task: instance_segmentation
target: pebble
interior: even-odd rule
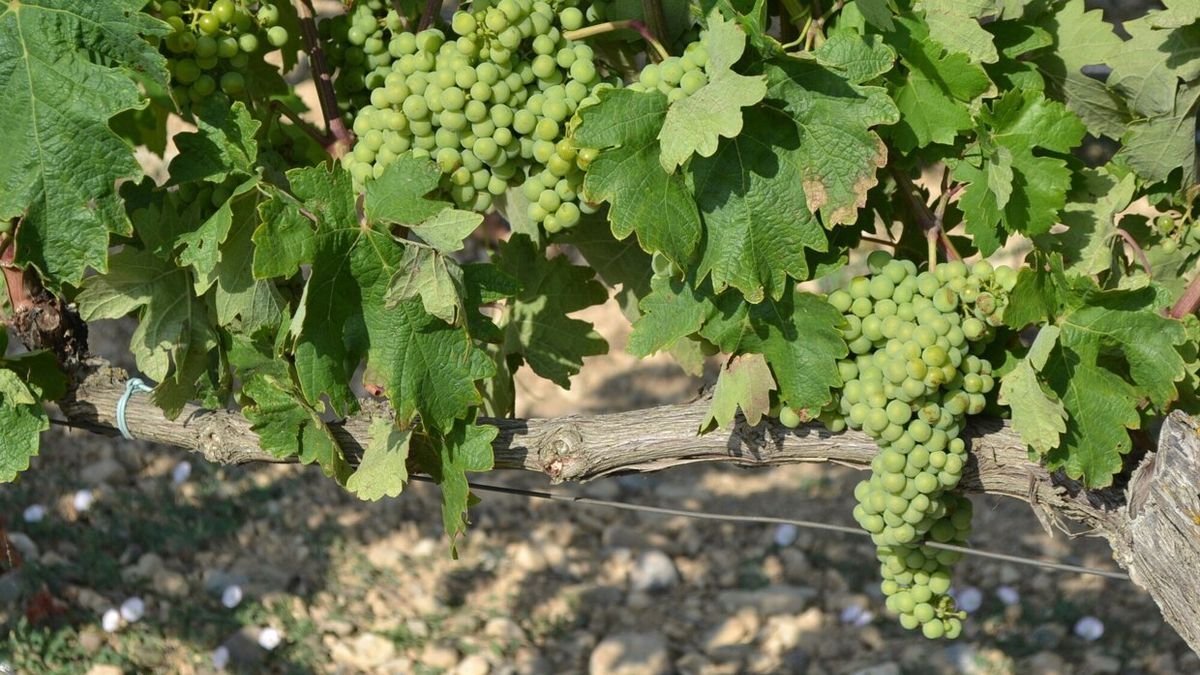
[[[23,513],[23,518],[26,523],[37,523],[42,521],[45,517],[47,513],[46,507],[40,504],[34,504],[27,507]]]
[[[152,552],[141,555],[134,565],[124,568],[121,572],[121,576],[124,581],[128,583],[134,583],[145,580],[151,580],[161,572],[164,568],[164,561],[158,554]]]
[[[1079,619],[1075,624],[1073,630],[1075,635],[1089,642],[1097,640],[1104,635],[1105,628],[1103,623],[1100,619],[1093,616],[1086,616]]]
[[[124,671],[118,666],[107,664],[98,664],[92,666],[86,673],[86,675],[123,675]]]
[[[203,574],[203,585],[206,592],[213,593],[223,593],[225,588],[235,585],[241,586],[247,584],[249,580],[245,575],[239,574],[234,574],[224,570],[216,569],[208,569]]]
[[[235,608],[242,602],[244,595],[242,589],[239,585],[234,584],[225,587],[221,595],[221,602],[223,606],[229,609]]]
[[[90,626],[81,630],[79,634],[78,641],[79,646],[86,654],[93,655],[97,653],[103,647],[104,639],[103,635]]]
[[[90,510],[95,500],[94,493],[89,489],[80,489],[74,493],[72,500],[72,504],[75,510],[81,513]]]
[[[752,643],[761,623],[758,616],[752,608],[746,608],[727,618],[712,628],[705,637],[701,645],[705,653],[713,656],[725,648],[737,645],[744,645]]]
[[[679,579],[677,571],[673,562],[669,556],[658,550],[649,550],[639,556],[630,571],[629,580],[631,590],[638,592],[650,592],[666,590],[676,585]]]
[[[982,593],[977,587],[971,586],[967,586],[956,593],[952,594],[956,602],[957,608],[970,614],[978,610],[982,604]]]
[[[155,574],[152,584],[155,591],[161,595],[179,598],[188,595],[190,589],[186,578],[183,574],[170,570],[164,569]]]
[[[213,650],[210,657],[213,667],[218,670],[223,670],[230,664],[230,651],[226,646],[222,645]]]
[[[82,468],[79,474],[80,481],[86,484],[94,486],[109,483],[125,474],[126,470],[122,464],[112,457],[105,457]]]
[[[140,620],[145,615],[145,602],[140,598],[135,596],[126,599],[120,606],[120,616],[126,621],[130,623],[134,623]]]
[[[517,643],[525,641],[525,632],[517,623],[505,617],[496,617],[487,621],[483,631],[485,635],[494,639],[509,642],[515,642]]]
[[[1036,654],[1026,662],[1026,671],[1043,675],[1064,675],[1069,672],[1065,662],[1062,657],[1052,652],[1047,651],[1043,651]]]
[[[485,657],[479,654],[474,654],[464,658],[453,671],[454,675],[488,675],[491,671],[491,666]]]
[[[855,603],[844,607],[840,613],[839,617],[842,623],[860,627],[870,624],[874,618],[874,614],[865,608],[861,604]]]
[[[605,638],[592,650],[589,660],[589,675],[666,675],[671,672],[672,666],[665,638],[656,632],[641,632],[616,634]]]
[[[1057,623],[1046,623],[1038,626],[1031,631],[1029,635],[1029,642],[1034,646],[1041,649],[1053,649],[1057,647],[1065,636],[1067,631],[1065,627]]]
[[[753,607],[762,615],[787,614],[797,614],[805,610],[818,596],[818,592],[814,589],[806,587],[786,585],[772,585],[754,591],[737,590],[722,591],[718,595],[718,603],[732,612],[744,607]]]
[[[798,537],[798,528],[792,524],[781,524],[776,527],[773,538],[775,545],[781,548],[785,548],[794,544]]]
[[[265,627],[259,632],[257,640],[259,646],[268,651],[272,651],[280,645],[282,641],[282,635],[278,630],[272,627]]]
[[[996,589],[995,594],[1000,601],[1007,606],[1014,606],[1020,602],[1020,594],[1014,587],[1007,585],[1002,585]]]
[[[184,483],[190,478],[192,471],[192,466],[190,462],[183,460],[178,463],[172,468],[171,475],[172,481],[174,485],[179,485]]]
[[[348,663],[363,671],[371,671],[396,656],[396,647],[392,641],[373,633],[363,633],[352,640],[349,645]]]
[[[40,556],[39,548],[33,540],[26,534],[19,532],[9,532],[7,535],[8,541],[17,551],[24,560],[28,562],[36,562]]]
[[[448,670],[454,667],[459,662],[459,654],[455,648],[442,644],[431,642],[426,644],[418,661],[429,668],[435,668],[444,670]]]
[[[110,633],[116,632],[120,628],[121,620],[121,615],[119,610],[115,608],[110,608],[103,613],[101,620],[101,626],[104,631]]]

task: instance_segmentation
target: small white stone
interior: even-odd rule
[[[228,666],[230,659],[230,653],[228,648],[223,645],[216,648],[211,654],[211,661],[214,668],[218,670],[223,670]]]
[[[28,523],[36,523],[42,521],[45,517],[47,513],[47,509],[42,505],[38,504],[34,504],[29,506],[24,510],[23,515],[24,521]]]
[[[1020,594],[1013,586],[1003,585],[996,589],[995,594],[1000,601],[1007,606],[1012,606],[1018,604],[1020,601]]]
[[[983,597],[981,591],[977,588],[973,586],[968,586],[959,591],[955,596],[956,604],[957,608],[968,613],[972,613],[978,610],[982,604]]]
[[[11,675],[16,673],[15,667],[11,665],[8,661],[0,661],[0,675]]]
[[[864,608],[858,604],[852,604],[843,608],[840,613],[840,619],[842,623],[848,624],[852,624],[856,623],[864,612]]]
[[[105,632],[112,633],[119,629],[121,620],[121,613],[115,608],[110,608],[103,613],[101,621],[101,627]]]
[[[223,590],[221,600],[222,604],[227,608],[232,609],[238,606],[241,602],[244,596],[241,587],[235,584],[228,586]]]
[[[1103,623],[1099,618],[1092,616],[1087,616],[1078,620],[1074,627],[1074,633],[1079,637],[1087,641],[1094,641],[1100,638],[1104,633],[1105,628]]]
[[[275,649],[282,641],[282,637],[277,629],[270,627],[266,627],[260,631],[258,638],[259,645],[264,649],[270,651]]]
[[[189,461],[184,460],[175,465],[172,471],[172,480],[175,485],[182,484],[188,480],[192,471],[192,466]]]
[[[774,542],[778,547],[783,548],[791,546],[798,539],[798,528],[792,524],[779,524],[775,530],[774,535]]]
[[[120,616],[128,622],[133,623],[138,621],[145,615],[145,602],[140,598],[135,596],[127,599],[121,604],[120,611]]]
[[[875,617],[874,613],[868,610],[864,610],[854,622],[853,625],[857,627],[863,627],[869,625]]]
[[[93,504],[95,499],[92,491],[88,489],[80,489],[73,495],[73,506],[77,512],[84,512],[89,510]]]

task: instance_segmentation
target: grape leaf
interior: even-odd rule
[[[1129,123],[1127,133],[1121,138],[1122,146],[1115,159],[1124,161],[1144,178],[1150,181],[1165,181],[1176,168],[1182,169],[1181,179],[1184,184],[1190,185],[1196,181],[1196,129],[1195,116],[1200,95],[1200,82],[1181,85],[1178,90],[1174,109],[1170,114],[1135,120]]]
[[[701,238],[701,221],[695,202],[682,176],[667,173],[658,162],[660,151],[657,137],[667,110],[667,98],[659,92],[636,92],[626,89],[600,91],[598,104],[585,108],[578,113],[581,121],[574,131],[574,139],[578,147],[597,148],[603,150],[590,166],[582,190],[589,201],[609,201],[610,207],[608,215],[613,234],[620,240],[636,232],[641,247],[649,252],[660,251],[679,267],[687,267]]]
[[[831,389],[842,385],[836,362],[848,352],[840,328],[844,320],[838,311],[820,297],[791,289],[778,300],[768,298],[759,304],[748,305],[735,294],[726,293],[717,300],[717,310],[700,331],[701,335],[728,353],[758,353],[763,354],[774,373],[782,403],[796,409],[818,410],[831,399]]]
[[[1167,7],[1163,10],[1152,12],[1149,16],[1150,25],[1154,28],[1175,28],[1187,26],[1200,20],[1200,3],[1196,0],[1166,0],[1162,3]]]
[[[411,227],[411,231],[442,254],[449,254],[462,249],[464,238],[471,234],[483,222],[483,215],[474,212],[448,208],[439,212],[420,223]]]
[[[714,424],[721,429],[729,429],[740,407],[748,425],[757,426],[770,409],[770,392],[776,389],[774,378],[764,358],[758,354],[744,354],[730,358],[722,368],[713,392],[710,408],[700,427],[701,432],[711,429]]]
[[[464,326],[452,327],[426,311],[415,297],[389,307],[385,299],[392,279],[403,261],[408,244],[397,241],[385,228],[358,224],[350,178],[344,171],[316,167],[288,172],[294,195],[318,221],[315,231],[310,229],[311,244],[290,246],[295,253],[311,250],[311,256],[276,264],[282,269],[292,269],[303,263],[312,264],[296,333],[295,359],[298,381],[307,401],[314,404],[325,394],[338,415],[356,409],[358,403],[348,383],[361,361],[366,358],[365,382],[383,387],[393,406],[399,423],[408,424],[418,412],[427,428],[440,431],[481,401],[474,381],[490,376],[494,367],[486,355],[474,347]]]
[[[896,17],[895,22],[896,29],[883,36],[897,52],[906,69],[896,72],[896,84],[892,96],[899,111],[899,118],[892,132],[897,148],[906,152],[935,143],[950,144],[959,133],[972,127],[970,104],[990,91],[993,87],[981,65],[971,63],[965,55],[954,53],[943,55],[938,45],[931,40],[926,25],[908,18]]]
[[[459,323],[462,313],[462,271],[454,261],[429,248],[408,245],[405,250],[404,258],[390,281],[386,299],[389,308],[413,298],[419,298],[425,311],[452,325]]]
[[[366,217],[373,222],[380,221],[410,226],[419,224],[441,213],[449,206],[449,202],[426,198],[430,193],[438,189],[441,173],[437,166],[428,159],[414,157],[411,152],[406,152],[396,159],[380,177],[368,183],[364,198],[364,209]]]
[[[1067,271],[1088,275],[1098,274],[1111,268],[1113,253],[1113,238],[1117,236],[1117,216],[1129,206],[1135,192],[1136,182],[1132,172],[1120,178],[1102,169],[1085,169],[1080,175],[1083,179],[1081,186],[1071,192],[1061,216],[1061,222],[1069,228],[1064,232],[1040,235],[1034,239],[1039,250],[1060,253],[1063,257]]]
[[[805,255],[805,249],[825,251],[828,247],[824,229],[809,211],[803,178],[810,156],[804,149],[796,123],[791,118],[772,109],[754,109],[746,112],[747,128],[734,139],[722,139],[720,150],[710,158],[696,158],[692,164],[696,200],[704,217],[706,236],[698,269],[699,279],[709,274],[717,293],[731,285],[741,291],[749,302],[759,302],[766,296],[779,298],[789,286],[788,276],[805,281],[809,272]]]
[[[918,0],[913,8],[924,12],[930,35],[950,52],[966,54],[973,62],[994,63],[999,57],[991,35],[980,25],[978,18],[994,18],[996,7],[994,0]]]
[[[31,458],[39,453],[41,432],[48,430],[50,426],[49,420],[40,402],[32,404],[25,404],[2,397],[0,401],[0,483],[12,482],[19,473],[29,468]]]
[[[221,245],[228,235],[236,217],[240,220],[257,220],[256,208],[259,202],[258,194],[246,194],[255,189],[257,179],[251,178],[232,190],[231,198],[226,200],[213,215],[197,228],[179,235],[177,242],[182,248],[179,257],[180,263],[192,267],[195,274],[195,293],[201,296],[215,281],[214,271],[221,258]]]
[[[892,69],[896,58],[895,50],[883,43],[883,37],[873,34],[863,35],[853,30],[838,30],[834,29],[829,35],[827,40],[812,53],[818,63],[842,74],[852,83],[859,84],[872,80]]]
[[[38,267],[51,287],[78,283],[88,267],[106,271],[110,233],[128,235],[131,227],[116,189],[117,182],[142,176],[130,146],[108,128],[108,120],[120,112],[142,106],[142,96],[129,71],[138,71],[154,81],[166,84],[166,60],[146,38],[165,35],[169,27],[140,12],[144,0],[20,0],[0,0],[0,91],[4,91],[0,111],[0,222],[23,216],[17,235],[17,264]]]
[[[455,542],[458,536],[465,531],[467,523],[467,510],[473,499],[468,484],[467,472],[479,472],[492,470],[494,461],[491,444],[498,433],[498,428],[487,425],[478,425],[471,421],[457,420],[444,436],[414,436],[410,450],[417,466],[426,473],[440,486],[442,494],[442,512],[445,531],[451,540],[452,553],[456,555]]]
[[[128,246],[110,258],[108,273],[86,278],[76,301],[83,320],[117,319],[137,311],[138,325],[133,334],[130,347],[139,369],[151,379],[160,382],[158,394],[167,395],[156,399],[169,418],[178,413],[183,403],[194,396],[196,378],[204,371],[208,352],[218,344],[208,306],[192,293],[192,279],[188,271],[150,253]],[[168,382],[174,362],[176,375]]]
[[[1200,77],[1200,25],[1191,25],[1174,29],[1155,29],[1151,24],[1152,15],[1121,24],[1132,36],[1113,57],[1110,62],[1113,68],[1108,80],[1109,85],[1124,94],[1130,108],[1145,117],[1169,115],[1175,110],[1176,92],[1180,80],[1190,82]]]
[[[214,270],[215,282],[215,303],[217,323],[252,336],[279,326],[286,308],[286,302],[272,281],[255,279],[253,273],[253,258],[255,250],[251,239],[259,223],[255,200],[246,211],[235,214],[229,231],[221,247],[220,260]]]
[[[1054,98],[1063,100],[1069,108],[1082,119],[1091,133],[1117,139],[1124,133],[1129,116],[1124,100],[1103,82],[1083,72],[1087,66],[1109,63],[1122,48],[1124,42],[1113,32],[1113,25],[1105,21],[1101,9],[1086,11],[1085,0],[1071,0],[1060,6],[1056,12],[1046,14],[1038,25],[1052,35],[1055,48],[1032,56],[1032,61],[1046,78]]]
[[[706,30],[701,32],[700,43],[709,55],[705,69],[709,81],[692,94],[670,105],[658,135],[661,147],[660,161],[663,168],[672,173],[694,154],[709,158],[716,152],[720,137],[735,138],[743,128],[742,108],[759,103],[767,91],[762,76],[745,76],[731,70],[745,49],[746,36],[736,23],[725,20],[719,11],[715,10],[709,16]]]
[[[2,358],[8,347],[7,331],[0,331],[0,483],[12,482],[19,473],[29,469],[31,458],[39,453],[41,432],[48,430],[51,423],[41,402],[58,399],[66,393],[66,378],[59,369],[55,357],[48,351],[30,352],[7,358]]]
[[[252,117],[242,102],[231,102],[220,91],[193,107],[199,132],[180,132],[173,137],[179,151],[168,167],[172,184],[203,180],[219,183],[232,174],[254,175],[257,171],[258,146],[255,136],[262,123]]]
[[[1057,446],[1061,435],[1066,431],[1066,411],[1061,401],[1040,382],[1038,377],[1057,341],[1060,331],[1057,326],[1049,325],[1041,328],[1028,353],[1014,368],[1002,377],[998,400],[999,404],[1009,406],[1012,416],[1012,425],[1024,442],[1040,455],[1045,455]]]
[[[1045,233],[1056,223],[1059,210],[1065,205],[1072,175],[1065,160],[1039,153],[1035,155],[1035,150],[1066,153],[1081,142],[1086,131],[1079,119],[1063,105],[1046,99],[1041,93],[1011,91],[993,103],[989,111],[982,114],[984,138],[977,147],[984,160],[990,163],[998,148],[1004,148],[1010,154],[1000,164],[1011,163],[1012,180],[1006,187],[1011,191],[1001,207],[994,185],[998,182],[993,168],[963,162],[955,168],[955,178],[968,184],[961,203],[967,230],[982,254],[990,256],[1007,238],[996,233],[1022,233],[1032,236]]]
[[[663,349],[668,349],[678,341],[699,331],[710,317],[716,312],[711,285],[707,280],[699,285],[694,283],[694,278],[654,277],[651,282],[651,291],[640,302],[640,316],[634,321],[627,348],[630,354],[643,358]]]
[[[892,11],[887,0],[853,0],[853,4],[859,11],[867,22],[878,29],[885,31],[889,31],[893,29],[894,25],[892,18]]]
[[[242,384],[243,414],[252,424],[251,429],[259,436],[261,448],[279,458],[297,456],[303,464],[318,462],[325,474],[344,484],[350,475],[350,469],[343,452],[319,414],[304,401],[304,397],[288,380],[282,366],[277,363],[267,372],[255,372]]]
[[[857,221],[857,209],[865,204],[867,192],[877,183],[876,170],[886,165],[887,148],[872,127],[896,123],[899,113],[883,88],[855,85],[841,75],[813,62],[793,59],[779,59],[767,63],[765,68],[768,84],[768,106],[788,117],[794,124],[798,133],[798,146],[788,148],[802,172],[804,190],[809,210],[815,213],[819,211],[826,227]]]
[[[411,430],[398,428],[392,421],[385,417],[374,417],[369,426],[369,441],[365,449],[359,466],[346,482],[346,488],[364,500],[375,501],[385,497],[398,497],[408,480],[407,463],[410,448]]]
[[[548,259],[525,235],[514,235],[507,242],[503,242],[493,260],[498,269],[516,278],[521,290],[509,304],[510,315],[505,330],[505,353],[520,355],[535,373],[565,388],[570,386],[570,377],[578,373],[583,364],[583,357],[607,353],[608,344],[588,322],[568,317],[568,313],[606,302],[608,295],[601,283],[594,280],[595,272],[587,267],[572,265],[565,255]]]

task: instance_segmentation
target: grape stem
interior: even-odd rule
[[[330,73],[317,31],[312,0],[296,0],[295,4],[301,27],[306,50],[309,56],[314,81],[327,130],[327,136],[322,143],[331,157],[337,159],[349,152],[354,142],[353,133],[347,128],[336,99]]]
[[[401,3],[401,0],[392,0],[391,4],[399,19],[402,28],[406,31],[410,29],[410,21]]]
[[[569,40],[580,40],[597,35],[624,29],[635,30],[654,50],[651,56],[657,56],[657,60],[662,61],[670,56],[664,47],[647,28],[646,24],[639,20],[625,20],[605,22],[591,25],[572,31],[567,31],[562,36]]]
[[[15,239],[20,223],[19,219],[10,232],[4,238],[0,250],[0,269],[2,269],[13,317],[30,308],[34,304],[26,282],[24,271],[15,266]]]
[[[442,6],[442,0],[426,0],[425,8],[420,17],[417,27],[417,32],[427,29],[432,26],[434,19],[439,16]]]
[[[286,105],[278,100],[271,100],[269,106],[272,111],[282,115],[292,122],[295,126],[324,147],[328,146],[331,139],[328,135],[322,133],[310,123],[303,119]]]
[[[666,20],[660,0],[641,0],[645,22],[645,27],[647,32],[653,39],[653,43],[661,47],[666,35]],[[660,54],[665,59],[665,48]]]
[[[1118,227],[1116,231],[1138,258],[1142,267],[1148,276],[1152,276],[1153,274],[1151,265],[1145,252],[1130,234],[1123,229]]]
[[[949,183],[949,169],[944,172],[942,180],[942,191],[935,211],[931,211],[929,207],[922,198],[923,193],[903,171],[891,166],[890,171],[900,188],[905,193],[913,213],[924,231],[928,244],[930,269],[936,268],[936,251],[939,244],[948,260],[961,260],[961,257],[947,235],[943,226],[944,211],[952,196],[959,191],[958,187],[950,188]]]
[[[1185,290],[1183,294],[1171,308],[1168,314],[1171,318],[1180,319],[1195,312],[1200,303],[1200,269],[1196,274]]]

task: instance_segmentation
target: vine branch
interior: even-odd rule
[[[1180,319],[1195,312],[1200,305],[1200,270],[1197,270],[1196,274],[1181,296],[1169,311],[1170,318]]]
[[[646,24],[636,19],[623,20],[604,22],[583,27],[577,30],[564,32],[563,37],[569,40],[580,40],[597,35],[623,29],[630,29],[638,32],[645,42],[651,46],[653,50],[649,55],[656,61],[661,61],[669,57],[669,53],[648,28]]]
[[[943,174],[941,194],[935,211],[931,211],[929,207],[922,198],[922,193],[905,172],[894,167],[889,167],[890,172],[905,195],[913,213],[920,224],[932,251],[939,245],[948,260],[961,260],[962,258],[947,235],[943,226],[944,211],[950,199],[958,191],[949,187],[949,169]],[[931,266],[936,262],[931,259]]]
[[[1152,267],[1144,250],[1128,232],[1119,227],[1115,229],[1117,233],[1131,249],[1138,259],[1146,274],[1149,276],[1153,276]]]
[[[318,33],[315,20],[315,12],[311,0],[296,0],[295,4],[300,22],[305,48],[308,53],[314,80],[328,135],[325,141],[326,150],[335,159],[342,157],[349,151],[354,142],[354,135],[346,126],[336,99],[331,76]]]

